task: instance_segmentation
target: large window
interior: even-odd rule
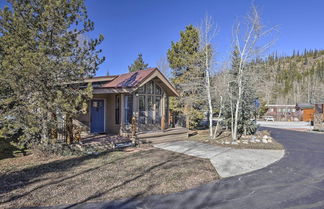
[[[125,124],[131,124],[133,112],[133,96],[131,95],[126,95],[125,98],[125,108],[124,106],[125,110]]]
[[[162,110],[162,104],[161,106],[162,98],[162,88],[154,82],[152,80],[141,87],[140,87],[137,93],[139,94],[138,102],[139,108],[139,123],[142,124],[161,124]]]

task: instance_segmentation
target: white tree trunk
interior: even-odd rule
[[[220,96],[220,109],[218,115],[217,122],[216,126],[214,130],[213,139],[217,138],[216,137],[217,132],[219,128],[219,124],[220,118],[222,114],[223,104],[223,98],[224,97]]]
[[[209,71],[210,70],[206,69],[206,83],[207,97],[208,101],[209,117],[209,126],[210,138],[212,138],[213,134],[213,115],[212,102],[211,98],[210,83],[210,76]]]

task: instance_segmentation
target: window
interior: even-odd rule
[[[161,124],[162,112],[162,99],[163,89],[153,81],[149,81],[143,86],[139,88],[137,92],[138,94],[138,107],[139,112],[138,123],[141,124],[149,124],[147,125],[156,124]]]
[[[146,117],[145,113],[146,115],[145,106],[145,95],[140,95],[139,98],[139,123],[141,124],[145,124],[146,122]]]
[[[145,94],[145,85],[141,86],[138,90],[138,93],[141,94]]]
[[[131,124],[133,112],[133,96],[131,95],[126,95],[125,98],[125,124]]]
[[[150,82],[145,85],[147,85],[146,89],[146,93],[149,94],[153,94],[153,83],[151,80]]]
[[[115,124],[120,124],[120,97],[121,96],[117,95],[115,97]]]
[[[147,122],[148,124],[152,124],[153,122],[153,112],[154,108],[153,103],[153,96],[148,96],[147,99],[147,109],[148,115]]]
[[[156,96],[155,99],[155,124],[160,124],[161,122],[161,114],[162,116],[161,111],[161,96]]]
[[[157,95],[161,95],[162,93],[162,91],[160,87],[161,86],[155,85],[155,94]]]

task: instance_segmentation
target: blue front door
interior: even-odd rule
[[[101,133],[105,132],[104,123],[104,110],[105,112],[104,104],[104,100],[91,100],[91,133]]]

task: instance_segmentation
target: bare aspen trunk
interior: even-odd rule
[[[220,96],[220,111],[219,112],[216,126],[214,130],[213,139],[217,138],[216,137],[217,132],[219,127],[219,121],[222,113],[223,105],[223,98],[224,97]]]
[[[231,134],[233,137],[234,133],[234,117],[233,106],[232,97],[230,100],[231,114]]]
[[[207,68],[206,73],[206,77],[207,83],[206,85],[208,102],[209,112],[209,128],[210,136],[212,139],[213,129],[213,113],[211,97],[210,86],[210,78],[209,71]]]
[[[232,137],[233,141],[236,141],[237,139],[238,120],[239,114],[239,109],[241,101],[242,91],[243,93],[242,88],[242,70],[241,68],[243,67],[240,67],[238,79],[238,97],[236,103],[235,109],[234,124],[234,128]]]

